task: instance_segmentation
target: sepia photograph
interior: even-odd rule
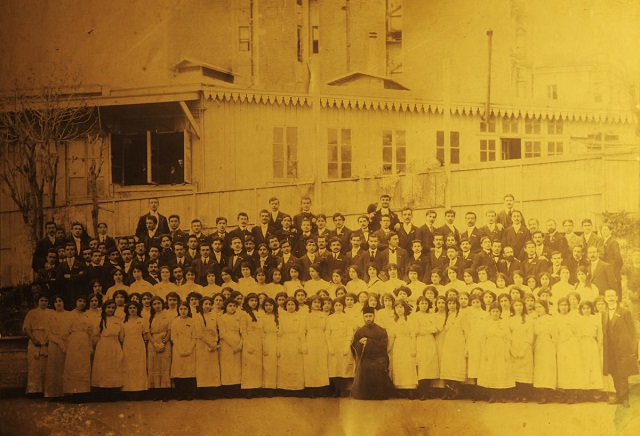
[[[298,435],[365,436],[639,435],[640,425],[640,0],[55,0],[1,0],[0,15],[0,435]]]

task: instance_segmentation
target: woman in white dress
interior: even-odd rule
[[[580,347],[580,354],[585,373],[584,378],[585,383],[582,389],[584,398],[589,401],[595,401],[599,397],[604,386],[603,383],[602,360],[601,355],[603,343],[603,334],[601,317],[599,313],[596,313],[593,303],[589,301],[580,302],[579,310],[581,315],[578,328]]]
[[[293,297],[288,297],[284,303],[285,312],[279,312],[279,324],[277,353],[278,357],[277,388],[283,391],[283,395],[288,396],[299,396],[304,387],[304,369],[303,356],[304,330],[304,319],[300,315],[298,311],[298,303]]]
[[[136,392],[144,391],[148,389],[147,365],[147,351],[145,345],[145,341],[150,341],[149,327],[149,323],[140,316],[140,303],[130,302],[125,305],[126,316],[123,324],[124,332],[123,352],[125,373],[125,377],[123,391]],[[132,395],[132,398],[139,398],[138,394]]]
[[[316,295],[310,298],[310,311],[308,315],[305,319],[304,328],[303,357],[306,395],[313,398],[326,392],[329,385],[328,358],[328,350],[326,330],[327,322],[327,316],[322,310],[322,299]]]
[[[416,342],[417,330],[412,318],[410,319],[411,308],[404,299],[398,299],[394,304],[395,319],[388,329],[389,343],[388,347],[391,351],[392,360],[391,373],[393,383],[401,396],[405,398],[414,399],[418,383],[418,379],[416,369]]]
[[[354,360],[351,351],[351,341],[354,334],[347,316],[344,312],[344,299],[337,298],[332,301],[332,308],[333,312],[328,316],[326,330],[328,349],[328,367],[330,384],[333,389],[334,396],[339,397],[347,397],[349,392],[349,383],[354,376]]]
[[[196,389],[196,356],[195,352],[196,344],[196,322],[192,317],[191,306],[183,300],[178,307],[178,316],[172,320],[170,329],[171,329],[172,352],[171,375],[175,385],[177,398],[179,400],[193,400]]]
[[[425,400],[429,397],[431,382],[439,377],[439,367],[438,356],[436,347],[435,334],[439,331],[432,313],[430,313],[431,303],[426,297],[422,296],[417,299],[417,311],[411,315],[413,321],[416,328],[416,358],[418,385],[418,395],[421,400]]]
[[[262,372],[263,374],[263,343],[264,329],[262,323],[262,317],[258,310],[258,295],[254,293],[249,293],[246,297],[243,304],[243,310],[239,313],[240,319],[240,331],[243,345],[242,354],[242,362],[241,389],[244,397],[251,398],[256,395],[263,385]]]
[[[509,318],[508,323],[511,339],[510,349],[511,359],[511,365],[516,385],[515,394],[515,402],[526,402],[532,397],[533,379],[533,339],[534,339],[532,319],[526,315],[524,304],[522,300],[517,299],[512,302],[512,311],[513,315]]]
[[[214,388],[221,386],[219,350],[219,341],[217,321],[217,317],[212,310],[213,306],[213,297],[206,296],[202,298],[200,305],[202,309],[199,313],[195,315],[196,325],[195,337],[196,341],[196,381],[197,387],[203,394],[204,398],[213,398],[215,392]]]
[[[466,333],[464,332],[462,318],[459,314],[459,304],[458,300],[454,298],[446,299],[447,305],[447,311],[444,326],[444,330],[446,333],[442,347],[442,353],[440,367],[440,379],[445,380],[445,384],[447,391],[442,399],[450,400],[459,398],[459,389],[460,383],[465,381],[467,377],[466,342]]]
[[[219,317],[218,322],[220,345],[220,358],[221,384],[224,388],[224,397],[237,397],[240,393],[240,388],[242,372],[242,353],[243,344],[240,329],[240,317],[237,311],[238,304],[236,300],[230,298],[224,301],[224,313]]]
[[[484,327],[484,339],[482,342],[482,356],[478,378],[478,385],[486,388],[490,390],[489,404],[498,401],[506,403],[506,390],[515,387],[515,381],[512,370],[510,351],[510,330],[507,322],[501,319],[501,313],[504,311],[499,303],[493,303],[489,311],[489,317]]]
[[[263,346],[262,371],[263,387],[265,391],[265,395],[270,398],[274,395],[277,384],[277,365],[278,361],[277,352],[279,318],[278,313],[278,306],[273,298],[267,297],[263,304],[263,314],[262,318],[263,336]]]

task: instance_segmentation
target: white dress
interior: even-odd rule
[[[507,322],[502,320],[487,320],[484,329],[484,338],[482,350],[482,357],[477,381],[479,385],[487,388],[500,389],[510,388],[515,386],[515,381],[512,370],[510,351],[510,330]]]
[[[242,362],[241,389],[257,389],[263,387],[263,348],[262,343],[264,335],[264,331],[262,318],[257,311],[253,313],[257,320],[255,322],[247,312],[240,312],[240,330],[243,344],[242,355]]]
[[[304,321],[298,312],[290,313],[284,312],[279,315],[278,346],[279,356],[278,360],[277,379],[277,386],[279,389],[292,390],[302,390],[304,387],[304,368],[302,348],[302,344],[304,340]]]
[[[327,316],[324,312],[318,311],[312,311],[306,316],[304,325],[305,331],[306,350],[303,357],[304,365],[305,387],[320,387],[329,385],[328,356],[328,349],[326,337],[326,330]]]
[[[437,379],[439,375],[439,367],[438,356],[436,346],[435,335],[437,332],[437,328],[433,314],[427,313],[417,312],[411,315],[416,329],[417,338],[416,339],[416,353],[417,375],[418,380],[431,379]]]
[[[354,376],[354,361],[351,349],[351,341],[353,337],[353,332],[346,314],[342,313],[335,313],[328,316],[326,330],[328,338],[329,349],[328,362],[329,378],[337,377],[350,378]]]
[[[413,322],[409,319],[402,317],[389,326],[388,332],[389,340],[393,340],[393,344],[391,352],[392,356],[392,360],[391,375],[394,386],[399,389],[415,389],[418,384],[418,379],[416,365],[416,328]]]

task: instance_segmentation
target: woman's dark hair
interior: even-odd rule
[[[149,326],[151,327],[152,322],[156,314],[156,312],[154,308],[153,307],[153,302],[156,301],[160,301],[164,307],[165,304],[163,299],[162,298],[158,296],[154,296],[151,300],[150,305],[150,311]]]
[[[134,300],[134,296],[138,301],[141,301],[141,294],[137,292],[133,292],[128,295],[128,301],[130,301]]]
[[[351,269],[353,269],[355,272],[358,278],[362,279],[362,272],[359,266],[357,265],[351,265],[347,267],[347,272]]]
[[[536,303],[541,305],[545,310],[546,314],[549,314],[549,305],[547,301],[545,300],[540,299],[536,300]]]
[[[339,290],[343,290],[345,293],[345,297],[347,293],[346,287],[342,285],[338,286],[337,286],[334,292],[336,295],[337,296],[338,289]]]
[[[436,287],[432,285],[429,285],[425,287],[422,292],[422,296],[425,296],[427,290],[431,290],[433,292],[434,296],[434,301],[438,296],[438,291]]]
[[[582,313],[582,309],[585,307],[589,307],[590,310],[592,315],[593,315],[596,313],[595,304],[589,301],[582,301],[579,305],[579,311],[581,315]]]
[[[299,304],[297,300],[293,297],[287,297],[284,302],[283,305],[286,311],[286,306],[288,302],[292,301],[295,303],[296,311],[300,310],[299,309]]]
[[[125,300],[125,305],[128,300],[129,300],[129,296],[128,294],[125,290],[121,289],[118,290],[117,290],[113,293],[113,297],[112,298],[114,301],[115,303],[116,296],[121,295],[123,296]]]
[[[105,308],[109,306],[110,305],[114,305],[115,307],[115,300],[111,299],[108,299],[102,303],[102,309],[100,327],[100,333],[102,333],[107,324],[107,317]]]
[[[584,273],[586,276],[585,286],[591,287],[591,282],[588,268],[584,266],[579,266],[576,271],[576,283],[574,287],[576,289],[580,282],[577,278],[577,274],[580,273]]]
[[[264,302],[263,304],[263,308],[264,308],[264,304],[268,303],[272,305],[273,307],[273,312],[275,319],[276,326],[279,326],[278,306],[276,302],[273,298],[267,297]]]
[[[196,298],[199,302],[203,297],[201,293],[194,291],[193,291],[189,293],[186,299],[187,303],[188,302],[192,299],[190,298]]]
[[[570,311],[570,305],[567,297],[562,297],[558,299],[556,303],[558,313],[560,313],[560,304],[562,303],[566,303],[568,308],[568,311]]]
[[[288,295],[286,292],[282,291],[276,294],[274,300],[274,301],[278,302],[277,301],[280,297],[284,297],[285,299],[285,300],[290,297]],[[276,304],[277,306],[277,303]]]
[[[400,319],[398,315],[395,311],[395,307],[399,306],[399,305],[403,306],[405,311],[404,316],[405,321],[411,312],[411,308],[408,304],[404,299],[399,299],[398,301],[397,299],[393,306],[394,310],[394,319],[396,322]]]
[[[485,310],[485,305],[483,300],[481,296],[477,294],[471,294],[469,298],[469,305],[471,306],[472,301],[477,300],[480,302],[481,308],[483,310]]]
[[[331,278],[333,281],[333,274],[338,274],[340,277],[340,283],[343,283],[344,279],[344,274],[342,270],[340,269],[334,269],[332,272]]]
[[[207,325],[207,324],[205,316],[204,311],[202,308],[203,302],[206,301],[210,301],[213,307],[213,297],[207,296],[205,296],[201,298],[200,302],[199,311],[198,311],[202,317],[205,328]]]
[[[431,309],[433,305],[431,301],[424,296],[419,296],[416,302],[416,313],[419,312],[419,305],[422,301],[426,301],[428,306],[427,307],[427,311],[428,313]]]
[[[373,292],[369,292],[368,295],[367,301],[366,303],[367,307],[372,307],[369,303],[369,301],[373,296],[376,300],[376,306],[372,308],[375,308],[373,309],[378,310],[382,308],[381,306],[380,297],[377,293]]]
[[[501,313],[502,309],[498,301],[494,301],[490,306],[489,308],[489,312],[494,309],[496,309],[500,311]]]
[[[185,307],[189,310],[188,311],[187,317],[192,317],[192,312],[191,307],[187,301],[181,301],[178,307],[178,314],[179,312],[180,307]]]
[[[64,297],[60,294],[59,293],[53,295],[50,300],[50,304],[52,308],[55,308],[54,304],[57,299],[61,299],[63,302],[63,303],[65,302]]]
[[[446,312],[444,324],[445,326],[447,322],[450,314],[449,305],[450,302],[454,302],[456,306],[456,314],[458,313],[460,308],[460,304],[457,298],[447,298],[445,307]]]
[[[267,273],[267,279],[270,283],[273,282],[273,276],[276,271],[280,272],[282,278],[282,275],[280,269],[276,267],[273,268],[269,269],[269,270]]]
[[[88,306],[89,306],[90,300],[95,297],[96,298],[98,299],[99,306],[103,305],[102,304],[103,299],[103,295],[101,294],[95,293],[91,293],[86,297],[87,305]]]
[[[516,290],[518,291],[520,296],[519,298],[524,301],[525,291],[518,286],[514,286],[509,290],[509,294],[511,294],[512,291]]]
[[[245,298],[242,305],[242,309],[251,317],[252,321],[253,322],[257,322],[257,319],[252,308],[249,305],[249,300],[254,299],[258,302],[259,302],[258,294],[254,293],[249,293]]]
[[[223,304],[223,313],[227,313],[227,308],[229,304],[235,304],[237,308],[238,304],[237,302],[234,298],[230,297],[226,299]]]
[[[391,299],[392,303],[392,308],[395,303],[396,299],[394,295],[391,293],[384,293],[381,298],[381,303],[384,308],[384,300],[387,299]]]
[[[137,315],[140,316],[141,312],[141,304],[137,302],[133,301],[129,301],[129,302],[125,304],[124,308],[125,314],[124,323],[128,322],[129,318],[129,307],[134,306],[136,307],[137,311]]]
[[[99,279],[94,279],[89,282],[89,289],[93,289],[93,287],[97,282],[101,287],[105,288],[104,287],[102,283]]]
[[[312,309],[312,303],[317,300],[320,301],[321,306],[320,310],[322,310],[322,298],[316,295],[313,296],[312,296],[308,299],[307,303],[309,307],[310,313]]]
[[[527,309],[524,303],[524,300],[520,299],[516,299],[511,302],[511,308],[510,313],[511,311],[511,316],[516,316],[514,306],[517,302],[518,303],[522,304],[523,309],[521,314],[522,322],[520,323],[524,324],[526,322],[527,310]]]

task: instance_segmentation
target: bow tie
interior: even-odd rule
[[[397,249],[389,249],[389,251],[393,254],[395,254],[396,250]]]

